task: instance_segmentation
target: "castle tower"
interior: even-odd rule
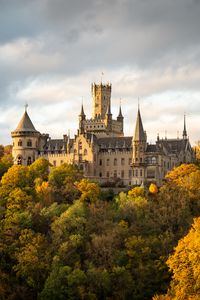
[[[91,87],[93,103],[93,111],[92,118],[95,119],[100,116],[100,118],[104,119],[106,115],[107,109],[111,104],[111,84],[102,84],[102,83],[98,85],[94,83],[93,83]]]
[[[139,106],[138,108],[137,117],[136,121],[135,132],[132,142],[132,147],[133,151],[132,156],[132,162],[134,177],[135,184],[144,184],[144,180],[146,176],[145,171],[145,154],[147,143],[147,141],[146,132],[144,131],[142,121]]]
[[[120,103],[119,112],[119,113],[117,117],[117,120],[120,124],[121,122],[121,131],[123,134],[123,126],[124,128],[123,124],[124,118],[122,114],[121,105]]]
[[[14,163],[14,164],[23,165],[30,165],[38,156],[38,149],[40,133],[36,130],[26,110],[25,111],[17,127],[11,134],[13,141],[13,148],[12,152]]]

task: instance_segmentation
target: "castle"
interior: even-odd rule
[[[138,109],[135,128],[135,132],[133,136],[124,136],[123,126],[124,120],[120,104],[118,117],[114,120],[111,111],[111,84],[97,84],[93,83],[91,87],[92,94],[93,112],[91,119],[87,119],[82,105],[79,117],[79,127],[76,134],[73,139],[68,135],[64,135],[62,139],[51,139],[48,134],[42,134],[36,130],[26,110],[16,129],[11,133],[13,141],[13,153],[14,164],[29,165],[40,157],[44,157],[54,166],[58,166],[64,163],[77,165],[84,172],[84,176],[93,180],[96,180],[105,185],[114,184],[121,184],[126,186],[135,185],[144,185],[150,182],[154,182],[160,187],[167,172],[182,163],[189,163],[194,161],[195,156],[187,135],[185,117],[184,118],[184,126],[182,138],[168,139],[160,139],[158,136],[154,145],[147,142],[147,136],[144,130],[139,107]]]

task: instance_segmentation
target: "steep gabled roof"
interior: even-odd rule
[[[141,116],[140,114],[140,110],[138,109],[136,124],[134,137],[134,141],[146,141],[146,137],[143,127]]]
[[[16,129],[15,128],[15,132],[37,132],[26,110],[24,113],[24,114],[21,119]]]

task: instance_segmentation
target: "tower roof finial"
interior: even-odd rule
[[[25,112],[27,112],[28,107],[28,103],[25,103],[25,107],[24,105],[25,109]]]

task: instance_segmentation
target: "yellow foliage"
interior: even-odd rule
[[[178,167],[177,167],[171,171],[166,175],[166,179],[169,179],[167,180],[172,181],[178,184],[180,184],[183,178],[189,175],[193,172],[195,172],[199,169],[198,168],[196,165],[192,164],[183,164]]]
[[[156,185],[157,184],[151,183],[151,185],[149,187],[149,191],[151,194],[155,194],[158,193],[158,189]]]
[[[90,181],[87,179],[82,179],[80,182],[76,183],[77,190],[78,189],[81,193],[81,198],[79,198],[83,201],[88,200],[92,202],[97,200],[100,194],[100,189],[98,184]]]
[[[49,185],[47,181],[43,181],[40,185],[36,185],[35,189],[38,194],[40,194],[38,193],[44,194],[48,191]]]
[[[170,269],[173,273],[172,291],[175,295],[175,299],[200,299],[200,217],[195,220],[195,221],[191,230],[183,239],[179,241],[178,245],[175,250],[175,253],[168,259],[167,263]]]
[[[134,187],[134,188],[128,191],[128,196],[136,198],[134,197],[142,196],[140,197],[144,196],[144,188],[142,187]]]

